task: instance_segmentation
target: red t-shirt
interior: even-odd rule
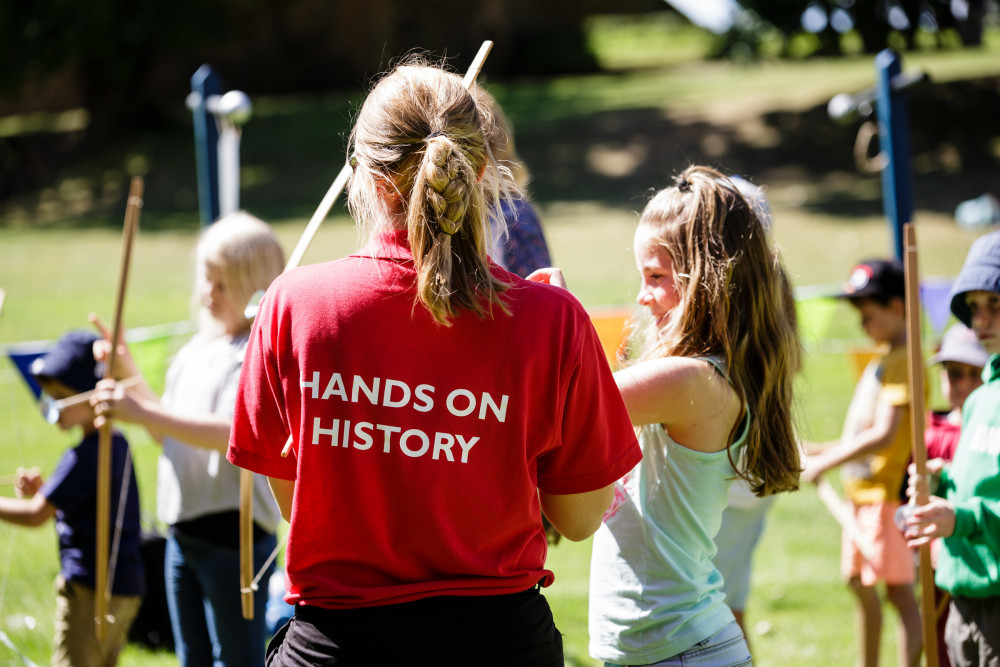
[[[951,423],[948,419],[948,413],[929,412],[925,432],[925,442],[928,459],[939,458],[949,461],[953,459],[959,442],[961,431],[961,425]]]
[[[438,325],[414,298],[415,274],[404,231],[382,234],[363,254],[291,271],[275,281],[260,305],[243,368],[228,457],[234,464],[271,477],[296,481],[286,560],[286,601],[329,608],[348,608],[399,603],[436,595],[488,595],[518,592],[554,578],[544,567],[547,547],[536,490],[554,494],[582,493],[605,487],[628,472],[641,457],[633,429],[595,331],[584,309],[567,291],[503,275],[516,285],[505,293],[511,316],[498,311],[491,320],[464,311],[449,327]],[[294,430],[294,455],[279,457],[290,430]]]

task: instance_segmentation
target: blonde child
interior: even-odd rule
[[[813,483],[830,470],[842,466],[844,487],[871,559],[866,559],[846,531],[842,538],[842,574],[856,598],[855,616],[859,642],[859,665],[877,666],[882,622],[881,602],[876,585],[884,580],[887,597],[899,614],[898,664],[909,667],[919,654],[922,642],[919,611],[914,590],[915,570],[913,558],[892,518],[899,505],[899,493],[910,454],[911,440],[903,269],[899,261],[867,260],[854,267],[842,295],[859,314],[865,334],[881,347],[880,356],[867,367],[857,385],[842,439],[825,447],[821,452],[809,458],[801,479]]]
[[[1000,381],[1000,236],[1000,232],[992,232],[974,242],[952,289],[950,310],[962,323],[972,328],[989,357],[983,377],[985,384],[971,393],[964,405],[961,436],[953,461],[945,468],[938,460],[927,461],[934,493],[927,504],[916,508],[908,522],[906,535],[912,548],[942,537],[935,575],[936,585],[952,595],[945,631],[945,641],[951,662],[956,667],[1000,665]],[[928,490],[927,480],[911,473],[910,494]]]
[[[616,485],[614,501],[594,539],[590,584],[590,654],[610,665],[750,665],[751,659],[745,639],[721,593],[721,577],[711,561],[730,485],[741,476],[759,496],[798,488],[799,456],[791,421],[792,377],[797,368],[800,350],[779,258],[768,242],[761,221],[730,179],[708,167],[695,166],[683,171],[673,187],[660,191],[643,210],[633,248],[641,280],[638,300],[652,318],[639,359],[614,375],[643,449],[643,461]],[[535,277],[561,285],[558,269]]]
[[[72,331],[62,336],[47,354],[34,362],[31,372],[49,400],[46,417],[65,431],[79,426],[83,433],[82,441],[63,455],[49,479],[43,480],[37,468],[18,471],[14,487],[18,498],[0,497],[0,520],[31,527],[41,526],[54,516],[62,567],[56,583],[57,595],[54,645],[51,663],[54,667],[92,666],[111,667],[116,664],[145,592],[145,573],[140,551],[139,501],[135,475],[124,436],[115,430],[112,435],[111,485],[109,523],[116,526],[122,486],[126,486],[125,505],[120,528],[112,529],[111,541],[117,531],[119,538],[115,560],[108,613],[113,622],[107,623],[104,640],[98,641],[95,631],[96,532],[98,436],[93,409],[82,394],[93,390],[99,378],[92,348],[96,336],[88,332]]]
[[[636,463],[640,453],[596,334],[583,307],[565,291],[524,281],[488,261],[489,212],[496,211],[496,187],[501,177],[485,146],[492,116],[452,72],[410,60],[379,81],[365,101],[351,136],[352,164],[349,204],[357,223],[368,232],[368,245],[355,256],[286,272],[261,301],[241,383],[228,459],[267,476],[290,525],[286,554],[287,601],[296,606],[294,617],[277,632],[268,649],[268,664],[396,665],[405,664],[563,666],[562,640],[541,590],[554,580],[544,566],[547,546],[541,511],[568,540],[590,537],[611,500],[613,482]],[[293,456],[279,454],[291,433]]]
[[[243,313],[253,292],[266,288],[283,269],[284,257],[276,236],[266,223],[241,211],[220,220],[204,230],[197,246],[195,301],[198,309],[199,331],[180,351],[168,371],[162,400],[145,383],[126,389],[112,381],[102,382],[92,401],[99,415],[142,425],[163,448],[159,463],[157,485],[157,516],[169,527],[165,561],[167,596],[177,655],[181,665],[262,665],[264,656],[266,587],[255,593],[253,621],[242,619],[239,577],[239,470],[224,459],[229,439],[236,389],[252,322]],[[275,548],[279,511],[263,478],[254,479],[254,566],[256,572]],[[125,376],[138,373],[124,346],[120,365]]]

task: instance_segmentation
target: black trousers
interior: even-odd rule
[[[268,667],[360,666],[369,667],[412,665],[455,666],[564,667],[562,637],[555,626],[546,598],[535,587],[521,593],[493,596],[441,596],[395,605],[344,610],[331,610],[298,605],[294,616],[274,636],[267,650],[266,663]]]

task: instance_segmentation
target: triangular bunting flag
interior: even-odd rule
[[[927,278],[921,282],[920,289],[922,306],[933,329],[936,334],[941,334],[951,315],[949,298],[953,279],[947,278]]]
[[[797,300],[796,304],[800,334],[803,342],[815,343],[825,336],[829,328],[838,305],[838,300],[826,297],[814,297],[810,298]]]
[[[48,352],[53,343],[49,341],[42,341],[31,343],[25,343],[7,347],[6,351],[8,356],[19,372],[22,378],[28,386],[36,399],[40,398],[41,388],[35,381],[31,373],[31,366],[34,361]]]

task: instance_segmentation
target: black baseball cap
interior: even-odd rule
[[[863,261],[853,268],[843,289],[836,297],[850,299],[867,297],[886,298],[896,297],[905,298],[905,278],[902,263],[897,260],[872,259]]]
[[[82,393],[93,389],[101,378],[93,353],[93,343],[99,338],[94,333],[82,330],[75,330],[67,333],[58,340],[48,353],[32,362],[31,373],[36,377],[50,378],[58,381],[70,388]]]

